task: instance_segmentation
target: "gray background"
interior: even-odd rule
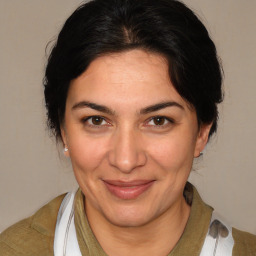
[[[69,161],[62,156],[62,151],[57,149],[54,139],[49,138],[45,123],[45,111],[43,105],[43,95],[42,82],[44,67],[46,61],[45,50],[46,44],[56,36],[64,21],[81,1],[61,0],[0,0],[0,167],[0,231],[17,221],[32,214],[41,206],[60,193],[74,189],[77,185],[73,176]],[[256,93],[256,49],[256,1],[252,0],[187,0],[183,1],[197,12],[207,27],[216,44],[223,63],[225,74],[225,103],[220,106],[220,120],[218,133],[208,145],[203,158],[196,162],[190,179],[197,187],[205,201],[211,205],[233,225],[256,234],[256,208],[255,189],[256,177],[255,166],[256,162],[255,149],[256,117],[255,113],[256,105],[255,99]]]

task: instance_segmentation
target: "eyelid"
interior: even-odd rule
[[[148,118],[146,122],[147,124],[151,121],[156,118],[164,118],[166,122],[167,120],[168,122],[167,124],[159,125],[155,125],[157,124],[153,125],[146,125],[149,126],[160,128],[163,128],[171,124],[173,124],[176,122],[171,118],[165,116],[157,115],[152,117],[149,118],[149,120]]]
[[[109,126],[111,125],[109,121],[104,117],[99,115],[91,115],[93,116],[88,116],[84,118],[82,118],[82,123],[84,123],[84,124],[88,122],[88,120],[92,119],[93,118],[99,118],[103,119],[104,122],[106,122],[106,124],[102,124],[98,125],[90,124],[89,122],[88,126],[99,128],[103,126]]]
[[[96,128],[102,128],[108,126],[112,126],[111,122],[109,122],[107,118],[103,116],[99,115],[90,115],[92,116],[88,116],[81,119],[83,120],[81,120],[83,124],[89,127]],[[175,123],[175,122],[172,118],[160,115],[156,115],[156,116],[151,117],[146,120],[145,122],[145,126],[155,128],[166,128],[166,127],[171,125]],[[101,124],[98,125],[94,124],[88,122],[88,121],[93,118],[98,118],[102,119],[105,123]],[[164,124],[160,125],[154,124],[149,124],[151,121],[155,119],[156,118],[162,118],[165,120]],[[167,124],[166,122],[167,120]]]

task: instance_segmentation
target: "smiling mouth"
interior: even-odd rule
[[[153,184],[155,180],[137,180],[129,182],[126,182],[114,180],[103,180],[103,181],[106,186],[106,187],[111,194],[121,199],[128,200],[135,199],[148,190]]]

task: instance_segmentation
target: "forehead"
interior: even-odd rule
[[[171,82],[169,75],[169,69],[166,59],[160,55],[139,50],[133,50],[125,52],[106,55],[95,59],[89,66],[86,71],[77,78],[72,81],[70,87],[68,95],[68,101],[74,102],[84,100],[96,102],[106,105],[133,106],[142,107],[163,101],[175,101],[182,105],[187,105],[180,95],[177,92]]]

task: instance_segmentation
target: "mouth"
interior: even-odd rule
[[[103,180],[104,183],[109,192],[116,197],[120,199],[128,200],[135,199],[148,190],[153,184],[155,180],[136,180],[127,182],[116,180]]]

